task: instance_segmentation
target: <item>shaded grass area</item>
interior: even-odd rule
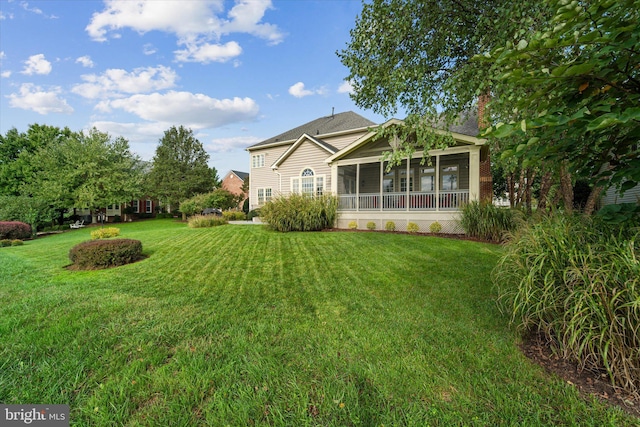
[[[570,385],[550,378],[518,352],[514,334],[498,312],[489,275],[502,249],[474,242],[384,233],[274,233],[260,227],[232,225],[208,229],[192,229],[168,219],[121,225],[121,237],[142,240],[146,260],[133,264],[102,271],[66,271],[68,248],[90,237],[86,228],[37,240],[0,252],[0,402],[70,404],[72,425],[234,425],[361,426],[388,425],[632,425],[638,421],[616,409],[606,408],[596,401],[584,402]]]

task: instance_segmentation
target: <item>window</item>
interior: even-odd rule
[[[252,155],[252,168],[257,168],[264,167],[265,163],[265,155],[263,154]]]
[[[139,213],[139,207],[140,209],[139,200],[135,200],[131,202],[131,207],[133,208],[133,212],[135,213]]]
[[[399,171],[400,175],[400,191],[402,192],[406,192],[407,190],[407,184],[406,173],[407,175],[406,169],[402,169]],[[409,191],[413,191],[413,169],[410,169],[409,182]]]
[[[384,192],[394,192],[394,190],[395,170],[390,170],[392,171],[385,171],[385,172],[383,180],[383,188]]]
[[[145,212],[148,213],[152,213],[153,211],[152,201],[148,199],[147,198],[145,205],[146,205]]]
[[[420,191],[427,192],[431,192],[435,190],[435,167],[424,167],[420,169]]]
[[[272,196],[272,189],[270,188],[258,188],[257,191],[258,201],[258,205],[262,205],[271,200]]]
[[[295,177],[291,179],[291,189],[292,193],[298,193],[321,196],[324,192],[324,175],[315,175],[314,171],[310,168],[306,168],[301,172],[300,177]]]
[[[458,165],[451,165],[449,166],[443,166],[441,170],[441,181],[442,185],[441,189],[444,191],[454,191],[458,189]]]

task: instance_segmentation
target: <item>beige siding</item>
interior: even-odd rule
[[[288,194],[291,190],[291,177],[299,177],[301,173],[305,168],[309,168],[313,170],[315,175],[325,175],[325,183],[324,185],[325,191],[330,191],[331,185],[331,168],[323,161],[331,155],[325,150],[314,143],[307,140],[302,143],[294,152],[290,154],[287,158],[280,166],[278,171],[282,174],[282,194]]]
[[[369,133],[365,131],[354,133],[344,135],[333,137],[322,138],[322,140],[331,145],[339,150],[341,150],[367,133]]]
[[[380,157],[383,152],[392,150],[388,143],[386,139],[381,139],[366,144],[354,152],[344,157],[344,159],[356,159],[366,157]]]
[[[280,181],[279,175],[272,170],[271,166],[291,145],[284,145],[271,148],[252,150],[249,154],[250,178],[250,209],[254,209],[258,207],[257,188],[271,188],[274,196],[278,193],[280,189],[279,185]],[[256,168],[252,168],[252,155],[265,154],[265,163],[264,167]]]
[[[627,191],[626,190],[623,196],[620,196],[617,192],[615,188],[609,188],[606,193],[603,197],[602,202],[603,205],[615,204],[628,203],[640,203],[640,185],[637,186]]]

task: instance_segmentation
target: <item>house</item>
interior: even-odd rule
[[[159,204],[157,200],[147,198],[145,199],[134,200],[127,203],[115,203],[102,208],[98,211],[92,210],[88,208],[74,208],[74,214],[82,218],[86,224],[95,223],[99,223],[97,215],[99,212],[105,215],[104,222],[115,222],[118,218],[122,221],[132,220],[131,216],[140,218],[145,217],[150,217],[155,216]]]
[[[339,200],[337,228],[348,228],[353,221],[362,230],[370,222],[375,223],[377,229],[384,229],[387,221],[394,221],[396,230],[406,230],[409,222],[417,224],[420,231],[428,231],[431,223],[439,222],[443,233],[463,233],[459,222],[461,206],[469,201],[492,197],[489,151],[484,139],[478,138],[478,121],[476,115],[467,115],[462,123],[449,129],[456,145],[440,150],[433,150],[428,153],[431,162],[422,164],[423,151],[417,151],[399,165],[387,170],[388,162],[383,161],[383,153],[392,149],[389,140],[378,137],[374,129],[377,125],[353,112],[346,112],[317,119],[247,148],[251,157],[250,209],[258,208],[275,196],[296,192],[317,195],[328,193],[336,194]],[[402,120],[391,119],[380,126],[403,126]]]
[[[249,177],[249,173],[234,170],[230,170],[225,176],[221,183],[221,187],[225,189],[233,194],[238,195],[244,195],[237,208],[242,209],[244,202],[248,197],[248,194],[242,188],[244,184],[245,179]]]

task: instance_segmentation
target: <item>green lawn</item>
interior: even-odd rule
[[[209,229],[192,229],[167,219],[120,225],[122,237],[142,240],[147,260],[110,270],[84,272],[66,270],[68,249],[89,237],[89,228],[29,241],[23,246],[0,249],[0,403],[70,404],[72,425],[101,426],[273,425],[277,426],[516,425],[636,425],[638,420],[580,397],[573,387],[549,376],[519,353],[516,335],[497,310],[489,274],[501,251],[497,246],[464,241],[397,234],[340,232],[278,234],[255,226],[230,225]]]

